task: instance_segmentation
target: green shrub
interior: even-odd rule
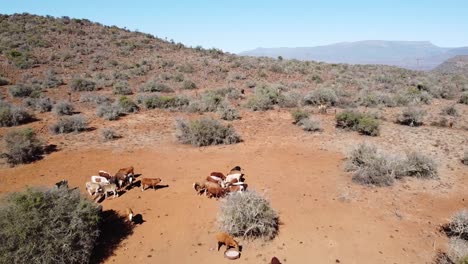
[[[321,123],[317,120],[309,118],[302,118],[301,120],[297,122],[297,125],[301,127],[304,131],[313,132],[320,131],[322,130]]]
[[[156,79],[154,79],[147,81],[145,84],[140,87],[140,91],[145,92],[174,92],[174,90],[167,85]]]
[[[6,55],[6,56],[17,68],[21,69],[25,69],[32,68],[36,62],[36,59],[30,53],[26,52],[22,52],[15,50],[10,50]]]
[[[272,239],[278,234],[279,220],[278,215],[265,198],[255,192],[250,191],[248,192],[236,192],[229,195],[221,201],[220,211],[217,217],[218,224],[221,230],[235,236],[241,236],[245,238],[262,238],[268,240]]]
[[[27,123],[33,120],[34,119],[33,115],[32,115],[25,110],[23,108],[14,106],[7,103],[4,103],[0,101],[0,127],[6,127],[15,126]]]
[[[130,95],[133,93],[131,88],[130,88],[128,83],[126,82],[120,81],[122,82],[118,82],[113,85],[113,93],[117,95]]]
[[[53,108],[52,111],[57,115],[72,115],[74,112],[74,107],[70,102],[66,101],[61,101],[57,103],[56,103]]]
[[[327,88],[319,88],[311,92],[304,97],[304,104],[307,105],[329,105],[333,106],[337,103],[338,99],[338,97],[333,89]]]
[[[0,263],[89,263],[92,251],[99,235],[98,224],[100,219],[98,206],[80,195],[79,189],[56,188],[52,189],[31,189],[18,193],[14,193],[6,198],[0,211],[0,240]]]
[[[137,97],[137,102],[141,104],[143,104],[146,109],[154,109],[158,108],[167,109],[180,109],[184,108],[188,106],[190,102],[188,98],[184,96],[168,96],[148,95],[141,95]]]
[[[196,146],[205,146],[223,144],[233,144],[237,143],[241,141],[240,137],[231,125],[226,126],[222,124],[218,121],[210,118],[203,118],[196,120],[188,121],[180,119],[176,120],[176,136],[179,141],[184,144],[190,144]]]
[[[379,124],[380,125],[378,120],[369,114],[365,114],[350,110],[346,110],[336,115],[336,126],[343,129],[347,129],[351,130],[356,131],[364,135],[374,136],[378,136],[380,132]]]
[[[121,96],[117,102],[118,105],[121,109],[122,113],[127,113],[125,114],[131,113],[135,113],[139,111],[139,108],[135,102],[129,98],[125,96]]]
[[[421,126],[423,123],[423,118],[426,113],[424,110],[410,107],[406,108],[406,110],[405,108],[397,118],[397,123],[404,125],[413,126]]]
[[[302,109],[296,109],[291,112],[291,115],[294,121],[293,122],[295,125],[303,119],[309,118],[309,113],[306,111]]]
[[[71,82],[71,89],[74,91],[92,91],[96,90],[96,83],[93,81],[82,78],[73,78]]]
[[[374,136],[378,136],[380,134],[379,121],[376,119],[372,117],[368,116],[362,116],[359,120],[358,124],[357,125],[356,131],[364,135]]]
[[[54,134],[58,134],[75,132],[79,132],[84,131],[87,127],[87,121],[85,117],[81,115],[74,115],[72,116],[67,116],[63,117],[56,123],[50,126],[50,131]]]
[[[459,103],[468,105],[468,91],[466,91],[462,93],[458,101]]]
[[[7,151],[3,154],[6,158],[8,163],[12,165],[29,163],[41,158],[44,152],[43,143],[37,137],[34,131],[30,128],[25,128],[11,131],[6,134],[4,138],[6,150]]]
[[[12,86],[9,88],[9,92],[11,96],[16,97],[28,97],[32,95],[34,95],[38,94],[33,92],[36,90],[31,87],[32,86],[27,86],[23,84],[17,84],[19,85]],[[31,96],[33,97],[35,96]]]
[[[278,104],[282,95],[281,94],[280,90],[275,87],[263,85],[255,88],[255,92],[253,96],[247,101],[246,107],[254,111],[265,111],[273,108],[274,105]]]

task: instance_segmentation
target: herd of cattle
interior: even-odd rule
[[[220,172],[212,172],[202,183],[196,182],[193,185],[194,188],[199,195],[204,194],[210,198],[214,197],[219,198],[224,196],[229,193],[236,192],[242,192],[247,189],[247,185],[245,182],[244,175],[240,167],[236,166],[228,172],[226,176]]]
[[[103,170],[99,171],[98,175],[91,176],[91,181],[86,182],[85,186],[88,193],[93,196],[104,195],[106,199],[109,193],[112,193],[116,198],[118,195],[118,191],[122,188],[127,186],[131,186],[135,180],[134,167],[130,165],[130,167],[120,169],[113,175]],[[144,191],[146,187],[153,187],[153,189],[161,182],[161,178],[142,178],[140,182],[140,186],[142,191]]]

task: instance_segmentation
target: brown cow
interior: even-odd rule
[[[228,234],[223,232],[221,232],[217,234],[216,237],[218,244],[218,252],[222,245],[224,245],[229,249],[230,247],[234,247],[238,252],[239,250],[239,246],[238,242],[234,240],[235,239]]]
[[[159,178],[145,178],[141,179],[141,190],[144,191],[147,186],[150,187],[151,187],[155,190],[156,185],[160,183],[162,180]]]

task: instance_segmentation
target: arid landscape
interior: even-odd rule
[[[283,263],[433,263],[442,252],[450,254],[449,237],[442,230],[455,214],[468,207],[468,74],[465,55],[449,61],[432,71],[416,71],[381,65],[330,64],[317,62],[240,56],[213,49],[190,47],[147,34],[99,24],[83,19],[45,17],[27,14],[0,15],[0,153],[5,153],[0,161],[0,197],[38,186],[52,187],[65,178],[70,188],[76,188],[91,201],[84,184],[101,169],[112,173],[130,165],[135,168],[136,182],[146,177],[163,179],[158,188],[141,191],[137,185],[123,188],[117,198],[97,199],[103,211],[113,210],[123,217],[128,207],[144,221],[133,224],[130,232],[114,239],[109,251],[98,256],[94,252],[91,263],[230,263],[223,255],[224,248],[218,252],[215,236],[220,230],[218,219],[222,200],[197,195],[192,183],[201,181],[214,172],[228,173],[234,165],[242,167],[248,192],[255,192],[266,198],[278,215],[279,224],[276,236],[272,240],[236,237],[242,247],[239,263],[269,263],[274,255]],[[44,148],[38,155],[20,161],[14,156],[8,134],[30,127]],[[371,167],[349,169],[353,151],[364,143],[370,144],[380,150],[384,169]],[[227,127],[226,136],[204,141],[184,134],[184,124],[195,130],[197,119]],[[413,152],[418,157],[414,167],[407,165]],[[112,232],[102,232],[101,242]],[[211,136],[199,130],[198,135]],[[69,126],[67,119],[76,122]]]

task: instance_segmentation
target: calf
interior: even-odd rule
[[[206,195],[210,198],[214,197],[217,198],[223,197],[226,193],[226,190],[219,185],[219,184],[211,182],[205,182],[204,185],[206,189],[205,192]]]
[[[223,232],[221,232],[217,234],[216,237],[218,244],[218,252],[222,245],[225,245],[227,248],[228,250],[230,247],[234,247],[237,251],[240,251],[238,242],[234,240],[235,239],[228,234]]]
[[[155,190],[156,185],[160,183],[162,180],[159,178],[145,178],[141,179],[141,191],[144,191],[147,186],[150,187],[151,187]]]
[[[98,184],[105,185],[110,184],[109,180],[104,177],[100,176],[91,176],[91,182],[96,183],[100,183]]]
[[[103,194],[104,194],[106,199],[109,192],[112,192],[114,196],[115,197],[113,198],[118,197],[117,187],[116,184],[109,184],[101,186]]]
[[[106,172],[107,171],[100,170],[98,173],[99,176],[104,177],[109,180],[112,176],[111,177],[110,173]]]
[[[223,187],[224,187],[224,182],[222,178],[212,175],[211,175],[206,178],[206,181],[211,182],[218,184]]]
[[[86,189],[90,195],[94,195],[102,191],[102,188],[100,184],[99,183],[91,182],[86,182],[85,187],[86,185]]]
[[[200,195],[206,192],[206,188],[204,183],[200,183],[196,182],[193,185],[193,186],[196,191],[198,195]]]

